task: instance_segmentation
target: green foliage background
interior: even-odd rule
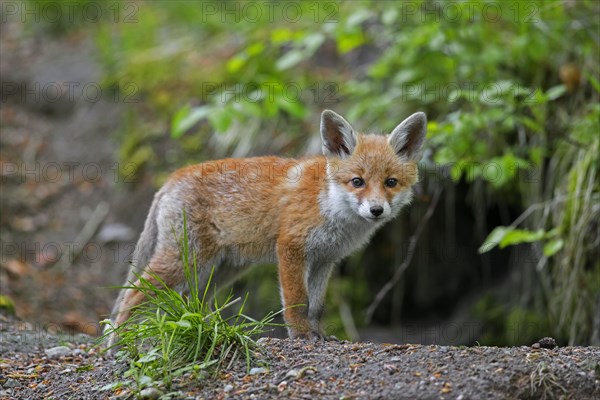
[[[137,173],[152,176],[157,187],[177,166],[230,155],[241,156],[267,153],[297,155],[317,136],[318,116],[323,108],[333,108],[358,126],[387,132],[413,111],[424,110],[429,118],[427,152],[421,165],[428,192],[449,185],[466,188],[470,212],[480,216],[500,204],[508,204],[524,214],[512,223],[486,232],[488,239],[473,245],[483,253],[511,246],[525,246],[535,262],[531,265],[515,262],[510,273],[516,276],[507,296],[485,295],[473,310],[490,328],[479,342],[515,344],[549,334],[571,344],[600,344],[594,320],[600,312],[599,216],[600,48],[599,25],[600,1],[341,1],[276,3],[212,1],[208,2],[174,1],[123,2],[104,13],[105,18],[90,30],[106,75],[104,84],[131,98],[121,136],[121,160],[136,164]],[[349,262],[350,274],[332,283],[329,318],[338,327],[338,307],[350,300],[357,322],[373,296],[366,287],[358,256]],[[264,285],[255,290],[271,300],[269,306],[277,307],[276,287]],[[255,272],[254,282],[273,281],[271,268]],[[510,335],[513,326],[528,325],[527,337]],[[59,28],[60,33],[77,28],[77,23]]]

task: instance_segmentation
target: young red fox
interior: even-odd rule
[[[182,237],[184,210],[186,214],[189,248],[196,254],[201,294],[214,265],[213,282],[219,287],[234,279],[245,265],[260,262],[277,262],[285,321],[291,338],[324,338],[319,323],[322,314],[327,283],[335,263],[366,243],[376,230],[393,218],[412,200],[411,186],[417,181],[417,167],[426,131],[426,115],[421,112],[412,115],[400,124],[388,135],[358,135],[344,118],[332,111],[326,110],[322,113],[320,128],[324,155],[304,158],[299,160],[270,157],[219,160],[186,167],[176,171],[156,194],[134,253],[128,282],[137,285],[134,271],[151,281],[156,281],[148,271],[159,276],[167,285],[185,291],[185,280],[176,237]],[[113,326],[119,326],[130,316],[130,309],[144,301],[143,293],[134,289],[122,289],[113,311]]]

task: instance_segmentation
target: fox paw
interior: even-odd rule
[[[339,341],[339,340],[336,336],[332,335],[325,335],[324,333],[315,331],[311,331],[308,337],[311,340],[316,342],[317,341]]]
[[[314,342],[321,341],[339,341],[339,339],[332,335],[325,335],[324,333],[317,331],[311,331],[307,332],[300,332],[296,334],[291,336],[292,339],[306,339]]]

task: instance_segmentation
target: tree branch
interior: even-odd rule
[[[379,305],[383,299],[400,279],[412,260],[418,240],[428,221],[431,217],[438,203],[443,188],[438,187],[434,194],[431,202],[426,212],[409,241],[409,245],[406,257],[400,266],[396,270],[391,280],[386,283],[379,291],[372,302],[367,309],[365,319],[366,323],[370,323],[373,314],[375,310]]]

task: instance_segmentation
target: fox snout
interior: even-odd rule
[[[364,199],[362,203],[359,206],[358,211],[359,215],[368,220],[380,219],[384,219],[391,215],[391,208],[388,202],[384,200],[370,200]]]
[[[371,206],[370,209],[371,214],[375,217],[379,217],[382,213],[383,215],[384,210],[382,206],[377,205],[375,206]]]

